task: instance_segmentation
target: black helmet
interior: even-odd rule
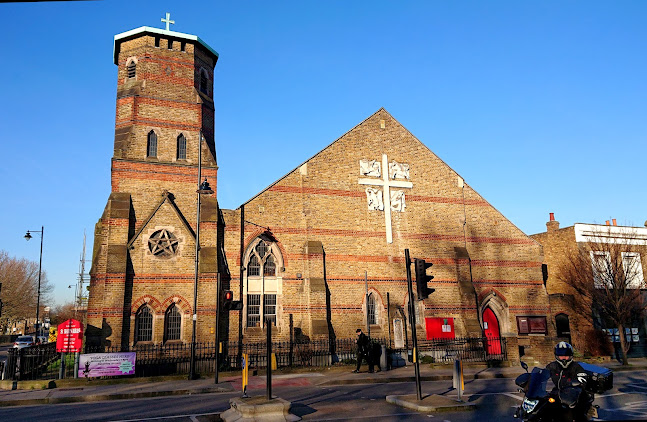
[[[573,360],[574,353],[573,348],[569,343],[563,341],[558,343],[555,347],[554,352],[556,361],[564,368],[567,368]],[[565,359],[560,357],[568,357]]]

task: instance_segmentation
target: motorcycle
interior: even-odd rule
[[[551,422],[580,420],[587,421],[594,417],[598,417],[597,411],[599,407],[592,405],[594,395],[588,391],[588,410],[585,403],[578,407],[578,403],[583,396],[584,390],[578,381],[573,382],[571,386],[558,390],[547,391],[547,384],[550,377],[550,370],[536,367],[529,373],[527,364],[521,361],[521,365],[527,372],[517,377],[515,383],[525,395],[521,404],[513,416],[527,422]]]

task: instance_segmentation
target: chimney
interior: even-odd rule
[[[612,218],[612,222],[613,226],[617,226],[617,222],[615,218],[613,220]]]
[[[553,212],[549,213],[549,222],[546,223],[547,228],[547,232],[551,232],[559,229],[559,222],[555,220],[555,217]]]
[[[608,220],[606,220],[605,223],[606,226],[609,226],[610,225],[610,221]]]

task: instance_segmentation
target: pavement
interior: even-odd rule
[[[20,381],[14,386],[12,381],[0,381],[0,406],[19,406],[63,403],[102,401],[180,395],[187,395],[241,391],[241,373],[221,373],[217,386],[212,376],[191,381],[182,376],[96,380],[75,379],[30,381]],[[346,365],[323,368],[273,371],[272,376],[272,387],[323,386],[380,383],[411,382],[415,380],[413,365],[369,374],[365,368],[359,373],[352,373],[353,366]],[[488,368],[484,366],[468,366],[464,368],[464,382],[476,379],[514,378],[525,371],[519,366]],[[420,364],[421,381],[452,380],[452,365],[434,366]],[[647,358],[630,359],[630,367],[622,367],[617,361],[607,362],[600,365],[616,371],[647,370]],[[253,394],[256,389],[262,395],[266,387],[263,371],[257,376],[249,375],[248,393]]]

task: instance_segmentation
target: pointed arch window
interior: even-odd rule
[[[147,342],[152,341],[152,335],[153,315],[150,309],[147,305],[143,305],[137,312],[135,318],[135,342]]]
[[[131,79],[136,77],[136,64],[135,60],[132,60],[127,66],[127,76],[130,80]]]
[[[368,297],[367,304],[367,314],[368,324],[371,325],[376,325],[378,320],[377,315],[377,306],[374,293],[370,293]]]
[[[148,133],[147,144],[147,157],[157,157],[157,137],[156,133],[152,130]]]
[[[277,324],[278,294],[279,289],[277,275],[277,268],[282,262],[279,250],[275,243],[259,237],[251,244],[247,259],[246,306],[246,323],[247,327],[263,326],[268,319],[275,325]]]
[[[164,341],[181,340],[181,315],[178,308],[176,304],[172,304],[167,310],[165,314]]]
[[[177,159],[180,160],[186,160],[186,139],[183,134],[180,134],[177,139]]]

